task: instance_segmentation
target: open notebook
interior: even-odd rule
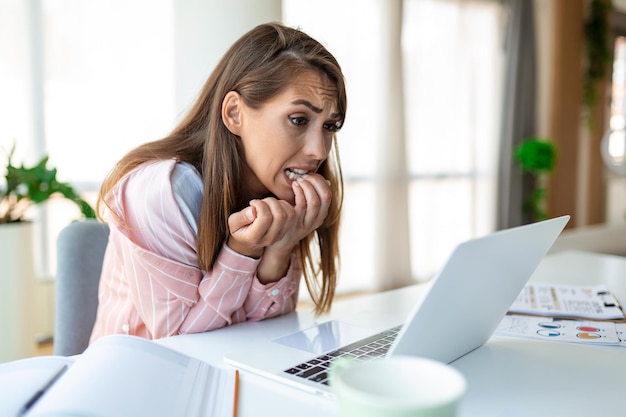
[[[87,416],[120,417],[150,416],[154,417],[187,416],[233,416],[235,389],[235,373],[232,369],[216,367],[145,339],[124,335],[111,335],[99,339],[82,354],[74,357],[52,356],[35,357],[0,364],[0,416]]]
[[[341,339],[341,332],[347,329],[338,321],[331,321],[271,340],[264,326],[271,326],[271,323],[240,324],[232,327],[231,332],[245,334],[247,349],[234,349],[223,358],[227,363],[319,394],[332,395],[328,386],[328,366],[338,357],[349,357],[358,360],[367,360],[393,355],[409,355],[425,357],[449,363],[484,344],[493,333],[507,311],[569,220],[569,215],[505,230],[465,242],[457,246],[437,276],[430,282],[427,294],[415,307],[404,324],[364,338],[347,346],[335,346],[334,341]],[[306,349],[298,348],[298,342],[312,340],[319,346],[328,346],[326,351],[312,353]]]

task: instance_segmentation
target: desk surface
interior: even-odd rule
[[[610,346],[594,346],[493,336],[485,345],[450,364],[462,372],[468,381],[468,390],[460,409],[460,417],[587,417],[591,416],[616,417],[626,415],[626,348]],[[342,321],[357,325],[365,324],[382,330],[404,319],[425,291],[422,285],[415,285],[401,289],[337,302],[329,314],[315,319],[310,311],[301,311],[269,321],[272,327],[286,329],[285,334],[323,322],[341,317]],[[588,285],[605,284],[621,302],[626,302],[626,258],[582,252],[561,252],[546,257],[532,277],[531,281]],[[312,395],[242,371],[240,394],[240,417],[265,415],[311,417],[338,416],[335,402]],[[178,336],[159,340],[165,345],[211,363],[219,364],[233,342],[226,328],[203,334]],[[382,321],[376,311],[394,311],[393,315]]]

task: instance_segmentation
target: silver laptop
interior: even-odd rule
[[[458,245],[436,277],[429,282],[427,291],[403,317],[402,321],[390,328],[372,333],[376,320],[375,316],[367,318],[367,307],[354,312],[373,324],[369,327],[348,325],[339,318],[302,328],[296,316],[290,315],[256,323],[246,322],[223,330],[230,333],[234,346],[242,346],[226,354],[224,360],[234,366],[320,394],[331,395],[328,383],[328,368],[331,362],[340,357],[368,360],[394,355],[408,355],[425,357],[449,363],[479,347],[486,342],[569,220],[569,215],[496,232]],[[396,308],[391,305],[381,310]]]

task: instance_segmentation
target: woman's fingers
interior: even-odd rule
[[[294,226],[296,218],[295,208],[286,201],[273,198],[267,198],[262,200],[255,200],[249,203],[255,207],[257,214],[257,221],[259,221],[258,231],[259,235],[264,241],[272,243],[282,238],[286,231]]]
[[[321,175],[309,175],[299,181],[299,185],[303,192],[306,208],[305,214],[303,219],[305,227],[311,231],[319,227],[327,216],[332,196],[332,192],[328,183]],[[298,202],[296,197],[296,206]]]
[[[306,176],[293,183],[295,205],[271,197],[259,200],[252,200],[249,207],[229,217],[230,238],[228,243],[239,248],[239,253],[256,255],[265,248],[271,246],[290,249],[302,239],[323,224],[328,212],[332,196],[332,192],[328,182],[319,174]]]
[[[239,212],[233,213],[228,219],[229,228],[231,232],[235,232],[239,230],[244,227],[248,226],[253,223],[256,218],[256,208],[250,206]]]

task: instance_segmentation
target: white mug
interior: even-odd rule
[[[369,361],[339,360],[330,370],[330,384],[338,401],[341,417],[455,417],[461,400],[466,390],[466,380],[459,371],[441,362],[423,358],[404,356],[393,356],[385,359]]]

